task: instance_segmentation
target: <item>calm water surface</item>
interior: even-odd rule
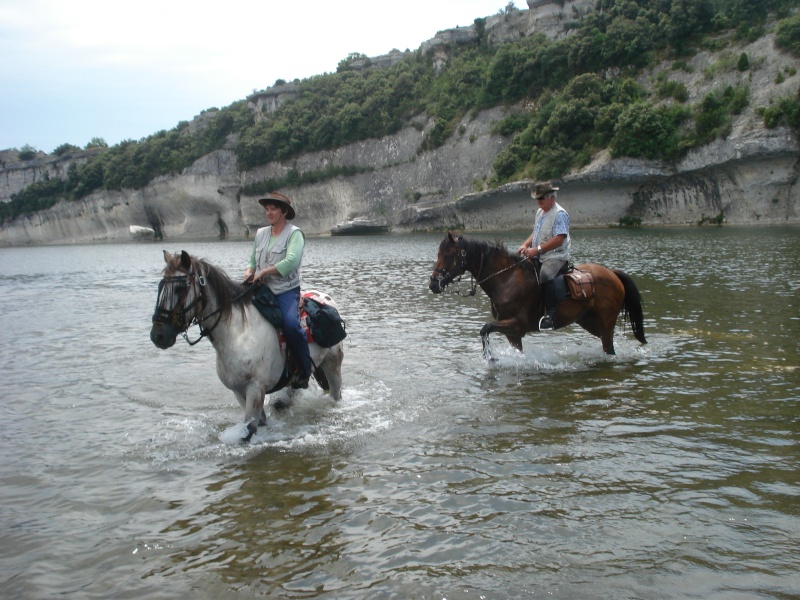
[[[641,346],[620,326],[615,357],[603,356],[599,342],[578,328],[524,338],[525,354],[513,352],[501,336],[491,340],[499,362],[484,362],[478,332],[490,313],[486,297],[433,296],[426,287],[441,235],[308,239],[306,285],[334,294],[348,323],[343,400],[335,405],[315,387],[300,394],[292,411],[274,414],[250,446],[237,444],[243,411],[216,377],[213,348],[206,342],[158,351],[148,339],[162,257],[160,244],[0,249],[0,417],[0,595],[4,598],[249,598],[705,598],[791,598],[800,592],[800,228],[699,228],[675,230],[575,231],[575,258],[626,270],[643,291],[648,345]],[[164,244],[164,248],[191,251],[239,277],[251,246],[245,242]],[[528,232],[504,232],[477,236],[517,246]]]

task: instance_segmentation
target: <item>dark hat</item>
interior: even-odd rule
[[[539,199],[549,195],[553,192],[560,189],[552,186],[551,182],[547,181],[545,182],[537,182],[534,186],[531,192],[531,197],[538,200]]]
[[[274,204],[285,207],[287,210],[287,220],[291,220],[295,218],[296,214],[289,198],[280,192],[271,192],[266,197],[258,199],[258,201],[262,206],[266,207],[267,204]]]

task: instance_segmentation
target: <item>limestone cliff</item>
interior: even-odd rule
[[[437,150],[418,153],[425,131],[433,125],[423,119],[388,138],[370,140],[333,150],[304,155],[288,162],[275,162],[241,173],[231,146],[203,157],[177,176],[159,177],[143,189],[96,193],[78,202],[65,202],[0,227],[0,245],[131,241],[131,226],[151,228],[157,237],[167,240],[251,237],[265,219],[256,198],[243,195],[242,188],[252,183],[286,175],[291,170],[318,171],[331,166],[371,168],[368,172],[286,190],[297,206],[297,223],[309,234],[327,234],[340,224],[360,218],[386,223],[394,233],[450,228],[491,230],[528,227],[535,207],[528,195],[526,181],[491,190],[484,189],[495,157],[511,140],[492,133],[494,124],[517,106],[493,109],[465,118],[451,139]],[[692,59],[691,69],[669,75],[685,84],[693,103],[721,85],[746,85],[751,89],[750,104],[736,119],[730,136],[692,153],[676,164],[612,158],[603,152],[586,167],[563,177],[559,201],[569,209],[574,227],[615,225],[626,216],[648,225],[686,225],[721,216],[730,224],[800,224],[798,179],[798,140],[787,128],[766,129],[756,110],[781,97],[795,94],[800,83],[800,61],[776,51],[770,34],[734,51],[748,53],[752,67],[747,71],[717,69],[710,78],[708,67],[725,59],[725,54],[700,53]],[[546,28],[552,36],[563,35],[564,14],[589,10],[589,1],[555,2],[528,0],[531,10],[488,18],[487,35],[497,43]],[[470,33],[469,27],[440,33],[422,46],[435,54]],[[0,189],[8,197],[11,180],[17,187],[36,174],[17,166],[1,170],[7,181]],[[269,90],[248,100],[262,111],[281,100]],[[658,71],[670,69],[666,63],[640,79],[644,86],[651,85]],[[50,166],[65,171],[68,165]],[[779,71],[784,81],[775,83]]]

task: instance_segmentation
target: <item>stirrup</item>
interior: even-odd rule
[[[539,325],[539,331],[547,331],[555,329],[554,320],[548,314],[540,318]]]

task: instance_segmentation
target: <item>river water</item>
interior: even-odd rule
[[[292,410],[274,414],[250,446],[237,443],[243,411],[216,377],[214,350],[207,341],[158,351],[148,338],[164,248],[189,251],[238,276],[250,251],[248,242],[37,247],[0,249],[0,416],[0,595],[4,598],[279,598],[751,598],[790,598],[800,594],[800,228],[720,228],[574,231],[574,257],[626,270],[642,290],[649,344],[642,346],[620,325],[616,338],[617,356],[603,356],[599,342],[577,327],[524,338],[525,354],[514,353],[501,336],[491,338],[498,362],[484,362],[478,332],[490,313],[485,296],[431,295],[426,286],[441,235],[308,239],[305,285],[332,293],[348,325],[342,402],[334,404],[315,387],[300,393]],[[475,235],[516,247],[528,232]]]

